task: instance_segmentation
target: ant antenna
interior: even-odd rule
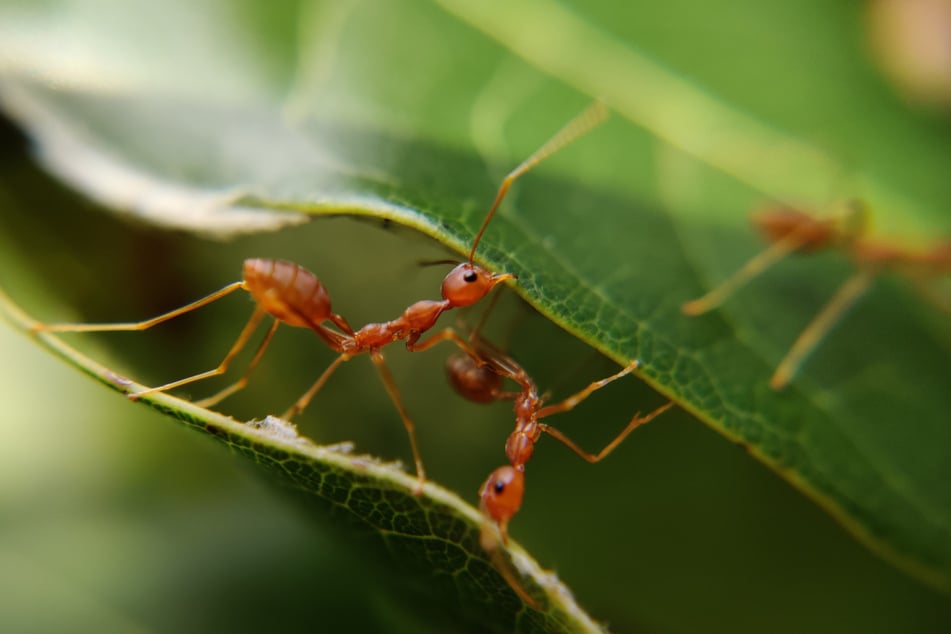
[[[473,242],[469,255],[468,262],[472,264],[477,246],[486,228],[509,189],[516,179],[559,150],[586,133],[606,119],[609,113],[605,104],[600,100],[595,100],[591,105],[569,122],[543,145],[507,175],[503,180],[496,197],[488,213]]]
[[[439,259],[420,259],[416,262],[418,266],[422,267],[426,267],[440,265],[457,265],[460,263],[459,260],[450,258],[441,258]]]

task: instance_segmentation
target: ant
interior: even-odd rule
[[[636,370],[641,364],[636,359],[614,374],[594,382],[578,392],[555,404],[544,406],[545,396],[540,395],[533,379],[516,361],[477,337],[474,330],[469,339],[478,352],[478,357],[456,353],[448,358],[446,368],[450,384],[460,395],[476,403],[488,403],[499,400],[513,400],[516,421],[515,428],[506,441],[505,449],[509,464],[494,470],[479,490],[480,510],[484,519],[480,540],[483,549],[490,554],[497,568],[512,588],[530,605],[536,605],[517,579],[498,557],[498,540],[492,526],[497,527],[502,544],[508,544],[508,524],[521,507],[525,486],[525,466],[533,454],[535,445],[544,433],[552,436],[589,463],[597,463],[609,455],[635,428],[650,421],[674,405],[671,401],[644,416],[636,414],[619,434],[597,453],[588,453],[562,432],[539,420],[572,409],[596,391]],[[504,378],[518,383],[519,391],[504,391]]]
[[[472,243],[467,260],[454,267],[442,281],[440,301],[423,300],[412,304],[398,318],[382,323],[370,323],[355,331],[342,316],[332,311],[330,294],[315,274],[292,262],[270,259],[248,259],[243,262],[243,279],[228,285],[196,301],[153,318],[138,322],[79,324],[33,324],[33,332],[142,331],[210,304],[240,289],[248,292],[256,303],[253,314],[224,358],[214,369],[155,387],[128,394],[128,398],[135,400],[148,394],[163,392],[224,373],[268,314],[274,319],[243,375],[235,382],[212,396],[196,402],[200,407],[210,407],[244,387],[280,324],[311,329],[338,355],[314,383],[281,417],[287,420],[303,411],[337,368],[358,354],[367,352],[379,372],[384,385],[401,418],[408,435],[418,478],[417,492],[421,492],[425,473],[415,437],[414,425],[405,408],[391,373],[385,363],[382,348],[401,339],[409,351],[423,351],[442,341],[451,341],[473,358],[477,353],[451,328],[446,328],[421,341],[421,336],[434,327],[439,316],[447,310],[471,305],[482,300],[497,284],[517,277],[509,273],[494,274],[474,263],[476,249],[488,225],[510,187],[516,179],[605,119],[608,112],[602,102],[595,102],[572,120],[503,179],[494,201]]]
[[[944,311],[951,312],[951,304],[940,298],[935,290],[927,285],[927,280],[951,272],[951,240],[943,240],[926,249],[908,249],[887,241],[865,237],[868,215],[868,208],[859,201],[853,200],[837,213],[824,218],[787,206],[773,206],[751,215],[751,222],[771,244],[718,286],[699,298],[683,304],[682,311],[692,317],[714,309],[741,286],[787,255],[793,253],[810,253],[828,249],[839,249],[851,257],[856,269],[802,332],[775,370],[769,385],[776,390],[783,389],[792,379],[807,357],[842,316],[867,290],[878,275],[889,269],[896,271],[912,283],[916,290]]]

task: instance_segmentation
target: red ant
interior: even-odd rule
[[[479,301],[501,282],[516,278],[512,273],[494,274],[474,263],[475,252],[485,230],[513,182],[539,163],[604,120],[608,112],[602,103],[596,102],[570,122],[504,178],[493,203],[473,241],[467,260],[453,268],[443,280],[441,290],[442,299],[437,301],[422,300],[411,305],[398,318],[387,322],[367,324],[355,332],[343,317],[333,312],[328,291],[314,274],[294,263],[268,259],[247,259],[243,266],[243,278],[201,299],[148,320],[114,324],[34,324],[32,331],[84,332],[99,331],[141,331],[214,302],[239,289],[248,291],[257,304],[253,314],[224,358],[216,368],[156,387],[129,394],[129,398],[135,400],[147,394],[162,392],[225,373],[232,361],[244,347],[265,316],[269,314],[274,320],[242,376],[231,385],[196,404],[207,408],[244,387],[280,323],[312,330],[339,355],[324,371],[314,383],[281,417],[289,419],[302,411],[340,365],[360,353],[368,353],[379,372],[385,387],[401,417],[409,438],[421,492],[425,474],[415,436],[414,425],[405,409],[397,387],[383,357],[382,348],[398,340],[405,340],[408,351],[422,351],[444,340],[451,341],[468,354],[476,355],[472,348],[449,327],[422,341],[421,336],[433,327],[442,313],[453,308],[469,306]]]
[[[492,347],[473,333],[470,339],[477,351],[478,358],[460,354],[452,355],[447,362],[447,372],[450,383],[459,394],[474,402],[485,403],[501,400],[513,400],[516,421],[515,428],[506,441],[505,450],[510,464],[501,467],[492,472],[480,489],[480,510],[484,519],[480,540],[482,547],[490,554],[497,568],[516,592],[531,605],[536,604],[506,565],[498,559],[497,550],[498,541],[491,526],[497,527],[503,544],[508,544],[508,524],[521,507],[525,486],[525,466],[533,454],[535,445],[544,433],[552,436],[589,463],[597,463],[609,455],[635,428],[646,423],[673,406],[673,402],[666,403],[643,417],[637,413],[619,434],[597,453],[588,453],[559,430],[544,423],[540,419],[571,410],[594,392],[627,375],[639,367],[639,361],[635,360],[613,375],[592,383],[580,391],[555,404],[544,406],[544,396],[540,395],[534,381],[515,360]],[[519,390],[514,392],[504,391],[503,379],[509,379],[518,384]]]
[[[790,253],[809,253],[827,249],[842,249],[853,261],[857,270],[840,287],[831,299],[799,336],[776,369],[770,381],[770,387],[780,390],[790,382],[807,357],[841,317],[871,285],[875,278],[887,269],[895,270],[911,282],[917,290],[944,311],[951,312],[951,306],[926,284],[928,279],[951,272],[951,240],[940,241],[927,249],[919,250],[904,248],[893,243],[864,237],[868,213],[867,208],[858,201],[850,201],[843,211],[826,218],[820,218],[800,210],[784,206],[771,207],[751,215],[751,222],[771,244],[763,251],[751,259],[729,278],[700,298],[686,303],[681,307],[684,313],[693,316],[702,314],[718,306],[738,288]]]

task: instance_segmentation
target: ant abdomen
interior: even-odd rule
[[[487,364],[479,365],[473,358],[466,354],[455,354],[448,358],[446,364],[446,370],[449,383],[458,394],[471,401],[478,403],[489,403],[499,399],[502,392],[503,382],[502,376],[491,369]]]
[[[321,282],[313,273],[295,263],[279,260],[257,258],[244,260],[243,273],[246,289],[264,310],[288,325],[310,328],[330,318],[332,313],[330,296]]]

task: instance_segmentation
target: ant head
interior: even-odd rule
[[[493,274],[472,262],[463,262],[450,271],[443,280],[441,292],[443,299],[450,302],[451,307],[463,307],[476,303],[488,294],[494,286],[507,279],[516,279],[513,274]]]
[[[858,238],[867,231],[870,221],[870,208],[866,202],[857,198],[846,200],[832,216],[836,224],[840,242],[849,242]]]
[[[509,465],[495,469],[480,489],[480,507],[485,514],[497,523],[504,529],[511,517],[515,515],[521,506],[524,490],[524,473]]]

